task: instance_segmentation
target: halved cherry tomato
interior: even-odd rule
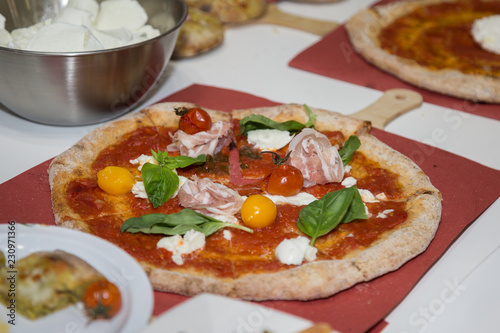
[[[271,225],[275,220],[277,216],[277,210],[276,206],[273,201],[265,196],[261,195],[252,195],[247,198],[244,202],[241,209],[241,216],[244,223],[248,226],[252,228],[262,228]]]
[[[304,182],[302,172],[297,168],[293,166],[284,164],[273,169],[265,179],[264,183],[265,189],[269,194],[285,196],[293,196],[298,194],[302,190]]]
[[[92,282],[85,291],[83,297],[83,304],[88,315],[91,320],[100,319],[107,319],[111,318],[117,314],[121,308],[122,304],[122,300],[120,292],[117,286],[111,282],[105,279]]]
[[[202,131],[208,131],[212,125],[212,121],[210,116],[205,110],[198,108],[189,108],[191,109],[183,108],[179,108],[175,110],[176,114],[181,116],[179,120],[179,129],[183,131],[188,134],[195,134]]]

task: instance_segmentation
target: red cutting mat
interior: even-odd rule
[[[456,237],[482,213],[500,194],[500,172],[447,152],[376,129],[371,132],[385,143],[408,156],[412,156],[442,194],[444,199],[442,220],[435,238],[426,251],[394,272],[387,274],[368,283],[362,283],[326,299],[305,302],[293,301],[268,301],[261,304],[317,322],[329,322],[335,329],[345,332],[365,332],[371,328],[375,331],[384,326],[384,317],[399,304],[423,275],[446,250]],[[10,220],[26,223],[40,223],[54,225],[54,220],[51,207],[47,170],[50,160],[39,165],[0,185],[0,222],[5,223]],[[204,107],[228,111],[234,108],[240,108],[277,105],[277,103],[241,92],[199,85],[193,85],[164,99],[163,101],[179,101],[196,103]],[[154,314],[157,315],[187,299],[183,296],[159,292],[155,292]]]
[[[404,88],[413,90],[419,93],[423,96],[425,102],[434,104],[477,115],[500,120],[500,104],[489,104],[475,103],[462,99],[444,95],[416,87],[405,82],[392,75],[385,72],[367,62],[355,52],[348,38],[344,25],[342,25],[315,44],[300,53],[289,62],[289,66],[343,81],[383,91],[395,88]],[[382,1],[376,4],[377,5],[395,1],[391,0],[389,1]]]

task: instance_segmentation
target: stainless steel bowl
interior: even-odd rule
[[[92,52],[62,53],[51,53],[24,51],[0,47],[0,103],[18,115],[32,121],[46,124],[67,126],[92,124],[112,119],[129,111],[135,107],[150,94],[165,68],[172,54],[180,27],[187,15],[187,6],[183,0],[138,0],[149,16],[148,23],[162,32],[159,36],[144,42],[124,47]],[[30,26],[56,13],[68,0],[1,0],[0,5],[0,12],[6,19],[5,27],[9,32],[16,28]]]

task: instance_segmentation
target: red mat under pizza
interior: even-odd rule
[[[260,304],[305,318],[315,322],[328,322],[334,328],[343,332],[364,332],[381,322],[390,311],[400,303],[429,268],[436,262],[458,235],[478,217],[500,194],[500,172],[447,152],[373,128],[372,134],[390,146],[408,156],[413,156],[416,162],[430,178],[433,184],[442,192],[443,200],[442,220],[434,240],[425,252],[407,263],[395,272],[389,273],[367,283],[362,283],[328,298],[311,301],[267,301]],[[25,223],[55,224],[52,212],[47,171],[50,160],[39,165],[0,185],[0,223],[6,223],[10,220]],[[272,106],[278,103],[255,96],[235,91],[199,85],[193,85],[162,100],[173,101],[194,102],[204,107],[228,111],[234,108],[245,108],[263,106]],[[167,293],[155,292],[154,314],[157,315],[184,301],[187,297]],[[466,182],[470,175],[474,175],[474,182]]]

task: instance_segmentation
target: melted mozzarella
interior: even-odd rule
[[[247,132],[247,138],[248,142],[252,144],[257,148],[263,151],[267,150],[274,151],[280,149],[284,147],[292,140],[293,136],[288,131],[284,131],[273,129],[261,129]]]
[[[474,21],[471,31],[471,33],[474,39],[483,49],[493,53],[500,54],[500,15],[492,15]]]
[[[206,238],[204,234],[200,232],[192,230],[189,230],[184,236],[176,235],[167,237],[163,237],[157,244],[157,248],[163,248],[171,252],[172,252],[172,260],[178,265],[183,265],[184,261],[182,257],[183,254],[188,254],[204,247],[205,245]]]
[[[310,194],[305,192],[302,192],[294,196],[284,196],[265,194],[264,195],[270,199],[276,204],[289,204],[298,206],[307,205],[316,200],[317,200],[317,198]]]
[[[305,237],[300,236],[292,239],[285,239],[279,244],[275,250],[275,255],[277,259],[281,262],[288,265],[300,265],[304,260],[308,261],[312,261],[316,259],[317,249],[309,245],[310,241],[309,239]]]

